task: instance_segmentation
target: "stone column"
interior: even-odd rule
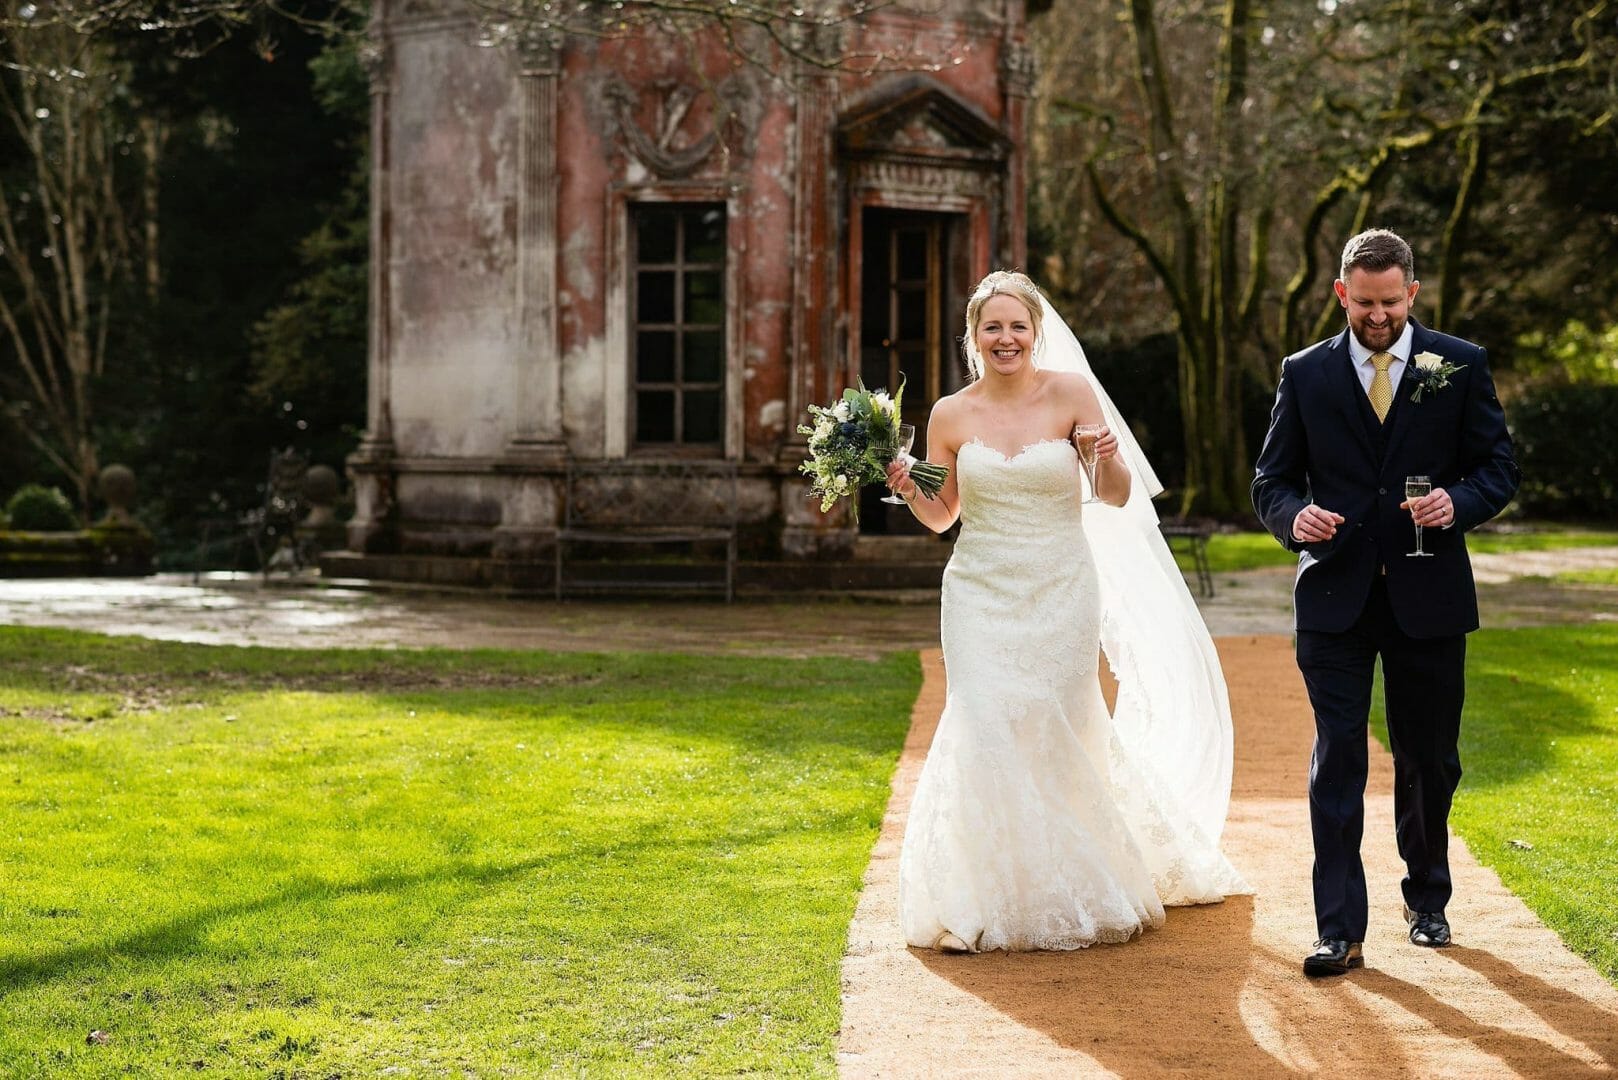
[[[557,463],[563,459],[561,360],[558,321],[557,257],[558,205],[557,130],[559,51],[552,41],[526,38],[518,46],[519,125],[515,305],[518,330],[517,385],[520,425],[509,446],[511,454],[525,459],[538,458]]]
[[[806,418],[808,403],[826,401],[842,389],[846,356],[838,334],[839,314],[846,299],[838,296],[839,243],[837,201],[839,190],[834,141],[838,96],[836,75],[804,63],[797,80],[793,243],[796,250],[788,399],[787,432],[777,459],[782,526],[782,554],[793,559],[840,558],[852,551],[856,532],[844,511],[824,516],[807,496],[808,482],[796,470],[807,455],[804,436],[796,434],[796,426]],[[830,56],[842,47],[841,34],[836,26],[819,26],[811,46]]]
[[[1003,40],[1000,67],[1004,106],[1003,130],[1012,145],[1007,160],[1002,204],[1000,249],[1002,265],[1023,266],[1026,260],[1027,206],[1027,114],[1036,74],[1036,56],[1024,38],[1023,25],[1008,20],[1006,34]]]
[[[511,473],[513,489],[505,496],[501,523],[494,530],[493,554],[506,559],[544,559],[554,542],[560,506],[556,487],[568,455],[563,435],[560,339],[558,320],[558,194],[557,139],[560,54],[558,40],[525,36],[516,47],[519,122],[515,304],[517,350],[514,362],[519,425],[495,471]]]
[[[360,49],[360,58],[369,78],[371,101],[371,156],[368,379],[367,431],[346,464],[354,485],[356,509],[348,527],[347,542],[351,550],[366,552],[384,550],[391,546],[390,525],[394,510],[394,448],[391,411],[391,261],[392,215],[390,182],[391,152],[390,83],[392,68],[388,36],[388,0],[376,0],[367,39]]]

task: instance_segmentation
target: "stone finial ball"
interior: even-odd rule
[[[334,469],[325,465],[314,465],[307,470],[304,486],[304,495],[309,503],[317,505],[329,504],[336,501],[340,490],[339,479]]]
[[[126,466],[119,464],[112,464],[102,469],[99,474],[98,489],[101,496],[111,507],[126,509],[134,502],[136,491],[136,482],[134,472]]]

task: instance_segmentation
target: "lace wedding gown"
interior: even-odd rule
[[[942,639],[949,694],[912,802],[900,860],[900,907],[903,932],[913,946],[932,947],[950,931],[976,950],[1074,949],[1098,942],[1120,942],[1164,920],[1164,905],[1208,903],[1248,888],[1148,759],[1115,731],[1098,683],[1101,609],[1097,574],[1083,527],[1077,453],[1066,440],[1046,440],[1010,458],[974,440],[956,458],[963,524],[942,583]]]

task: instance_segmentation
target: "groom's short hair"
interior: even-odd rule
[[[1404,280],[1407,284],[1414,279],[1414,260],[1412,248],[1402,237],[1392,231],[1378,228],[1365,231],[1350,238],[1343,249],[1340,271],[1340,279],[1347,282],[1351,271],[1356,268],[1379,273],[1395,266],[1402,268]]]

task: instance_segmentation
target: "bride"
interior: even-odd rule
[[[911,806],[900,862],[900,922],[910,945],[952,951],[1069,949],[1124,940],[1164,920],[1164,906],[1209,903],[1248,889],[1217,847],[1228,807],[1232,750],[1228,696],[1213,644],[1162,538],[1149,499],[1162,488],[1092,373],[1077,340],[1028,277],[1000,270],[980,281],[967,306],[964,348],[975,381],[934,405],[927,432],[928,459],[949,467],[949,477],[936,499],[921,498],[901,456],[889,469],[888,484],[934,532],[963,523],[942,583],[942,638],[949,694]],[[1097,502],[1084,505],[1075,427],[1105,424],[1095,445]],[[1109,716],[1098,682],[1099,644],[1120,684],[1116,708]]]

